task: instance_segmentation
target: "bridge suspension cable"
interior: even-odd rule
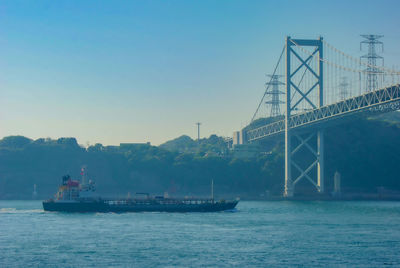
[[[323,39],[323,43],[329,48],[346,57],[357,62],[361,65],[363,65],[366,67],[376,68],[377,69],[385,72],[388,74],[393,74],[400,75],[400,72],[396,70],[387,68],[382,66],[377,66],[371,65],[367,63],[362,61],[358,58],[356,58],[338,49],[324,40]]]
[[[359,96],[368,92],[395,85],[400,84],[400,71],[382,66],[375,66],[358,57],[350,55],[337,48],[323,39],[324,53],[323,57],[316,57],[316,51],[298,44],[296,40],[290,39],[290,41],[297,54],[304,59],[304,63],[294,58],[290,63],[290,69],[295,71],[292,78],[298,87],[311,88],[316,84],[315,77],[307,68],[301,68],[308,64],[312,70],[316,70],[320,61],[324,63],[323,101],[324,105],[335,103],[344,99]],[[274,67],[274,71],[266,85],[266,89],[251,119],[251,123],[258,118],[264,118],[275,117],[266,106],[271,104],[271,100],[265,100],[270,96],[269,92],[273,77],[286,75],[285,61],[282,59],[286,49],[286,44],[283,48],[278,61]],[[317,94],[312,90],[304,93],[310,101],[301,101],[305,98],[297,91],[292,91],[290,100],[296,105],[292,114],[305,112],[314,108],[310,103],[315,103],[318,98]],[[373,87],[369,86],[371,74],[375,77],[376,81]]]
[[[269,88],[272,84],[272,82],[273,78],[277,75],[277,71],[278,67],[279,66],[283,55],[286,49],[286,44],[283,48],[277,63],[275,66],[273,73],[270,77],[270,79],[268,83],[266,83],[266,90],[265,90],[260,102],[252,118],[250,123],[253,122],[260,108],[264,101],[265,97],[267,94],[269,90]]]

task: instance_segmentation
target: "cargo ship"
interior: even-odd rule
[[[214,200],[213,193],[213,182],[211,188],[211,198],[173,198],[166,196],[151,196],[147,193],[137,193],[138,197],[132,198],[102,198],[95,193],[95,185],[91,180],[87,183],[82,179],[82,183],[77,180],[73,180],[67,175],[62,177],[62,184],[59,188],[54,198],[42,202],[44,211],[73,212],[112,212],[116,213],[129,212],[213,212],[233,210],[239,202],[239,199],[233,200]]]

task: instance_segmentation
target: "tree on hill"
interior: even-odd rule
[[[187,135],[182,135],[182,136],[166,142],[160,145],[159,147],[170,151],[183,152],[187,152],[192,151],[197,147],[197,143]]]
[[[0,148],[19,149],[20,149],[31,143],[32,141],[31,139],[21,136],[7,136],[9,137],[5,137],[1,140],[0,141]]]

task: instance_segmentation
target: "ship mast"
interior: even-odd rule
[[[82,181],[82,185],[85,185],[86,183],[86,166],[82,166],[81,171]]]
[[[36,199],[37,197],[37,186],[38,185],[34,184],[33,194],[32,195],[33,199]]]
[[[211,199],[214,200],[214,183],[212,178],[211,183]]]

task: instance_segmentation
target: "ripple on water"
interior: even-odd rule
[[[1,213],[14,214],[24,214],[29,213],[27,214],[36,213],[44,213],[44,210],[42,209],[26,209],[8,208],[0,208],[0,215]]]
[[[44,212],[41,207],[41,203],[36,201],[0,201],[0,267],[20,266],[57,267],[61,266],[72,267],[124,267],[128,266],[145,267],[153,266],[172,267],[208,266],[213,267],[251,266],[255,267],[276,266],[381,266],[387,264],[396,266],[400,265],[400,257],[398,253],[400,246],[400,203],[392,202],[249,202],[241,201],[235,213],[128,213],[124,214],[104,213],[89,213],[81,214]]]

